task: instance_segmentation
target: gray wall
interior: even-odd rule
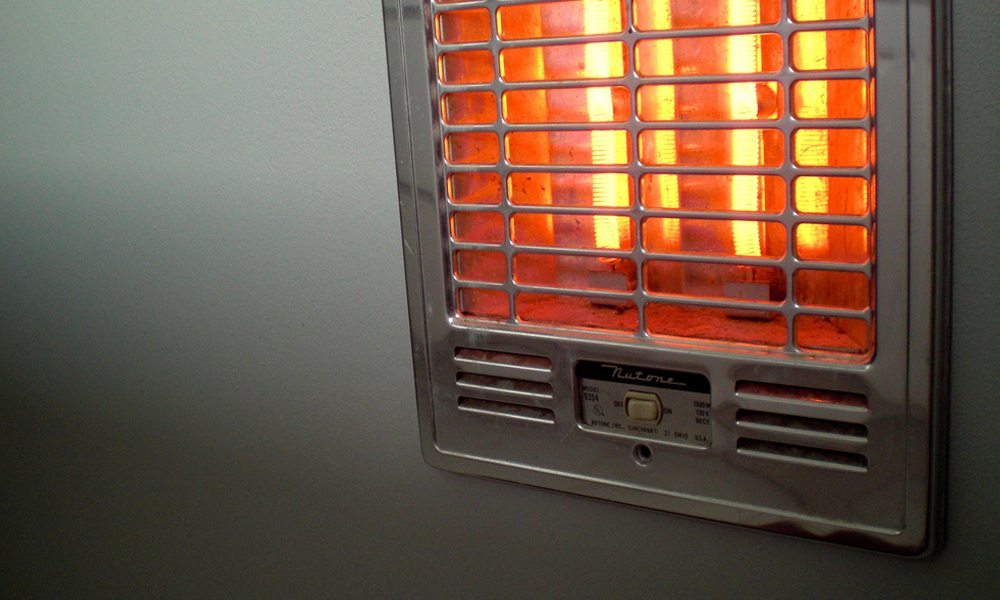
[[[1000,560],[998,338],[997,79],[998,4],[992,0],[956,0],[956,149],[954,374],[947,548],[928,561],[908,561],[433,471],[419,457],[406,319],[380,6],[377,1],[0,0],[0,446],[2,453],[3,572],[0,589],[58,595],[449,595],[700,596],[957,596],[997,585]]]

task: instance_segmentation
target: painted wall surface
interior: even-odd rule
[[[954,345],[947,546],[930,560],[904,560],[434,471],[420,460],[408,340],[380,2],[374,1],[2,0],[0,8],[0,423],[4,595],[103,596],[307,596],[838,597],[972,597],[986,589],[1000,590],[1000,386],[997,375],[999,278],[997,44],[1000,4],[992,0],[955,0],[956,147]]]

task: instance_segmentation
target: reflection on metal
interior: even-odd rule
[[[946,181],[941,177],[945,99],[933,80],[943,72],[945,3],[883,3],[872,16],[868,2],[813,0],[565,0],[557,2],[384,0],[403,231],[423,447],[428,462],[443,468],[560,489],[675,512],[908,554],[929,552],[938,534],[936,489],[947,325]],[[650,375],[705,383],[698,393],[650,384]],[[612,364],[625,379],[617,383],[587,370],[591,364]]]

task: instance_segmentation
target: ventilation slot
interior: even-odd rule
[[[737,425],[745,429],[782,434],[787,434],[850,443],[863,443],[867,441],[867,429],[864,425],[813,418],[748,410],[739,410],[737,414]]]
[[[868,405],[867,398],[861,394],[776,384],[740,381],[737,385],[736,391],[738,397],[745,399],[755,399],[802,402],[815,404],[867,409]]]
[[[461,394],[458,400],[459,409],[467,412],[537,423],[555,424],[554,413],[549,406],[553,399],[553,389],[549,382],[552,375],[552,361],[546,357],[468,348],[456,348],[454,360],[459,370],[456,377],[456,383]]]
[[[456,348],[454,362],[462,372],[508,379],[540,383],[549,382],[552,372],[552,363],[549,358],[538,356],[465,348]]]
[[[460,397],[458,401],[459,409],[467,412],[510,419],[535,423],[554,424],[555,420],[553,411],[549,409],[504,402],[493,401],[474,398]]]
[[[774,442],[748,438],[739,438],[737,445],[738,453],[757,458],[776,460],[808,466],[863,473],[868,471],[868,459],[863,455],[855,453],[816,448],[807,446]]]
[[[545,357],[511,353],[497,352],[467,348],[458,348],[455,353],[456,361],[465,361],[496,364],[547,371],[551,370],[551,360]]]
[[[476,392],[480,394],[505,396],[527,400],[549,401],[553,398],[552,387],[548,384],[522,380],[482,375],[459,372],[456,381],[459,388]]]
[[[869,429],[863,424],[869,416],[867,396],[858,393],[766,383],[740,381],[735,388],[740,407],[736,414],[736,428],[754,437],[740,438],[737,450],[743,455],[787,461],[803,465],[859,472],[867,471],[868,459],[857,451],[868,443]]]

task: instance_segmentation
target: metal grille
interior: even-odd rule
[[[456,317],[567,328],[607,330],[644,339],[677,339],[730,347],[735,343],[795,355],[866,361],[873,355],[874,96],[871,5],[863,0],[566,0],[554,2],[438,0],[430,5],[441,150],[441,191],[448,230],[449,286]]]

